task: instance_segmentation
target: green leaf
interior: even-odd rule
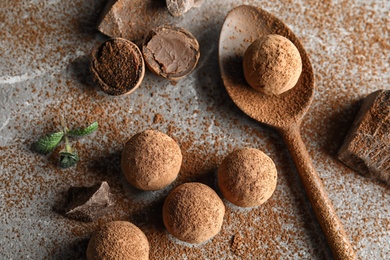
[[[79,161],[79,157],[76,151],[71,152],[67,152],[63,150],[63,151],[60,152],[60,166],[63,168],[68,168],[74,166]]]
[[[43,137],[33,144],[32,149],[41,154],[47,154],[53,151],[58,145],[61,141],[64,135],[63,131],[59,132],[53,133]]]
[[[79,136],[79,137],[87,135],[92,133],[98,129],[98,123],[96,120],[95,122],[85,128],[82,128],[68,131],[67,134],[73,136]]]

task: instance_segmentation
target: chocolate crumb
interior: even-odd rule
[[[235,255],[239,256],[243,255],[245,251],[244,250],[244,242],[242,236],[238,233],[232,237],[232,240],[230,248]]]
[[[164,119],[162,115],[158,113],[156,114],[155,115],[153,120],[153,124],[156,124],[164,122]]]

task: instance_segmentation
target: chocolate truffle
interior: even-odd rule
[[[92,52],[91,70],[93,81],[106,93],[112,95],[119,95],[130,94],[139,87],[143,79],[145,71],[145,66],[142,54],[138,47],[132,42],[128,40],[120,38],[115,38],[107,40]]]
[[[180,170],[182,159],[182,154],[179,146],[171,137],[161,132],[153,130],[147,130],[133,136],[126,144],[122,153],[121,166],[126,179],[135,187],[141,190],[156,190],[164,188],[175,180]]]
[[[291,41],[284,37],[279,35],[266,35],[254,41],[247,49],[244,54],[243,63],[244,76],[249,85],[255,89],[269,95],[279,95],[287,91],[295,86],[299,78],[302,71],[302,62],[300,54],[297,48]]]
[[[163,206],[163,218],[164,224],[168,231],[175,237],[183,241],[194,244],[198,244],[206,241],[216,235],[220,230],[222,225],[225,209],[223,202],[218,196],[215,191],[206,185],[199,183],[186,183],[179,186],[170,193],[166,199]]]
[[[194,69],[198,61],[200,55],[198,42],[192,34],[183,28],[175,27],[165,25],[153,29],[146,37],[143,43],[142,50],[147,67],[153,72],[158,75],[168,79],[177,80],[186,76]]]
[[[145,260],[149,259],[149,244],[146,236],[138,227],[131,223],[126,221],[113,221],[104,225],[93,234],[88,244],[86,255],[88,260],[115,260],[119,259],[136,260]]]
[[[275,165],[272,159],[258,149],[250,148],[245,148],[243,149],[235,150],[224,159],[218,169],[218,185],[223,195],[227,200],[236,205],[242,207],[253,207],[261,205],[271,197],[276,187],[277,181],[277,173]]]

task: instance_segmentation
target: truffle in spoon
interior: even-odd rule
[[[243,57],[243,69],[245,78],[250,86],[257,90],[269,95],[279,95],[289,90],[295,86],[300,76],[302,69],[302,62],[299,51],[291,41],[281,35],[271,34],[270,35],[266,35],[254,41],[246,50]]]

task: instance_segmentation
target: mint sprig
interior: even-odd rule
[[[71,152],[67,152],[64,150],[60,152],[60,166],[63,168],[68,168],[73,166],[76,165],[80,158],[79,157],[76,151]]]
[[[61,118],[61,123],[62,131],[56,132],[45,136],[41,138],[36,142],[32,146],[33,150],[41,154],[46,155],[50,153],[63,141],[65,142],[65,149],[61,150],[59,154],[60,156],[60,166],[63,168],[68,168],[73,166],[77,164],[80,159],[76,150],[71,147],[68,136],[81,137],[90,134],[94,132],[98,129],[98,122],[94,122],[85,128],[81,128],[73,130],[68,129],[65,122],[63,118]]]
[[[73,136],[81,137],[87,135],[88,135],[94,132],[98,129],[98,123],[96,120],[95,122],[85,128],[82,128],[68,131],[68,135]]]
[[[43,137],[33,144],[33,149],[39,153],[44,155],[48,154],[54,150],[59,144],[64,136],[64,132],[60,131],[62,132],[58,132],[47,135]]]

